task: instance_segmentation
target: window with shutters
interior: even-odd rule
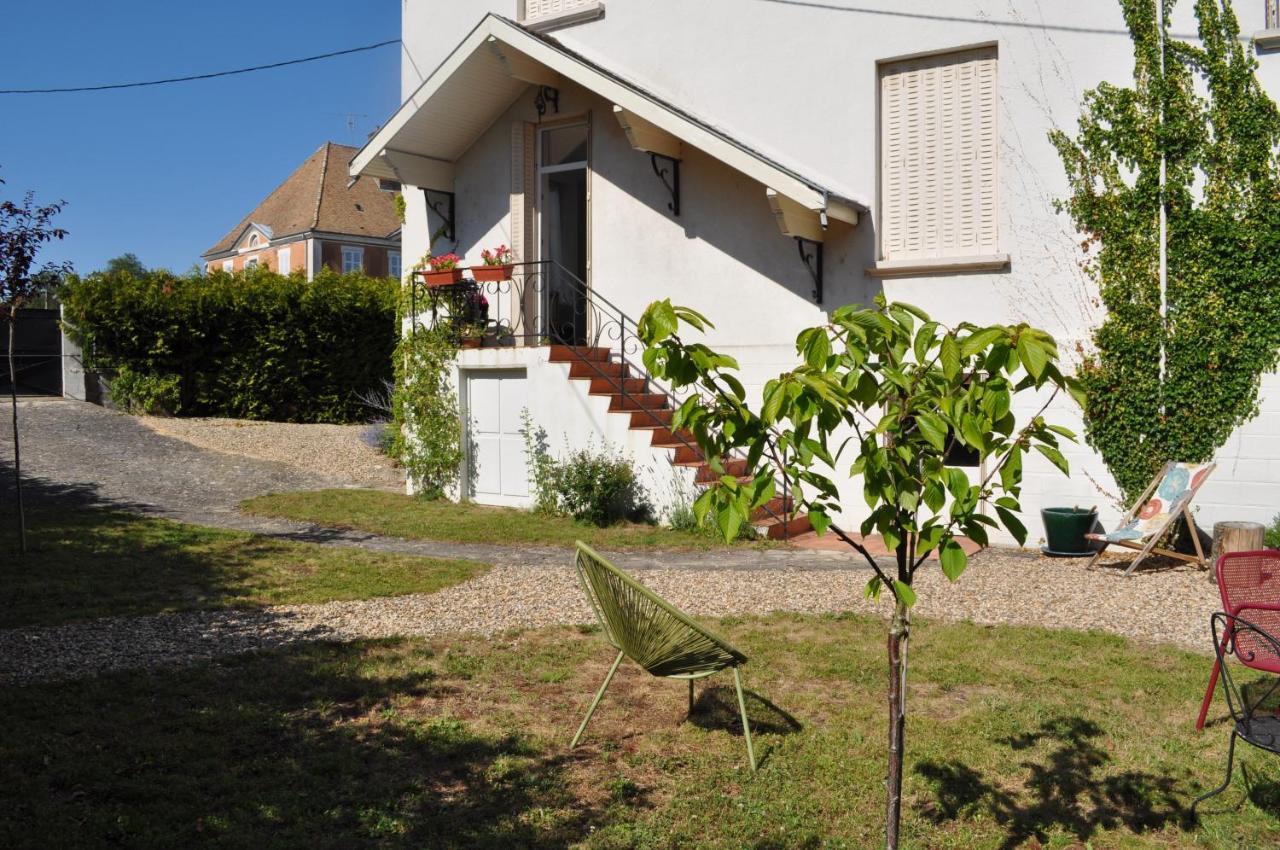
[[[518,0],[517,15],[519,22],[534,30],[562,26],[587,21],[601,16],[604,11],[604,4],[598,0]]]
[[[882,263],[910,265],[946,264],[972,258],[995,258],[998,254],[998,107],[996,47],[992,46],[885,63],[880,66],[880,250]]]

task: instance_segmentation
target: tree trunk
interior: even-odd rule
[[[1265,528],[1261,523],[1237,521],[1215,522],[1213,529],[1213,540],[1210,556],[1209,578],[1211,582],[1216,581],[1217,560],[1220,556],[1230,552],[1258,550],[1264,548]]]
[[[905,693],[907,666],[906,659],[909,634],[909,611],[902,602],[896,602],[888,637],[889,675],[889,758],[887,784],[886,841],[887,850],[897,850],[899,843],[899,834],[903,772],[905,717]]]
[[[19,550],[21,554],[26,554],[26,530],[20,466],[20,451],[18,421],[18,412],[16,392],[16,362],[15,357],[16,307],[11,305],[8,318],[9,323],[8,360],[11,388],[12,422],[14,449],[14,471],[19,534]]]

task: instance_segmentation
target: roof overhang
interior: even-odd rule
[[[556,86],[568,80],[611,102],[616,117],[634,148],[678,160],[687,144],[763,184],[783,233],[819,241],[829,218],[855,224],[867,205],[839,194],[777,162],[710,125],[569,50],[547,36],[535,35],[501,16],[488,14],[351,160],[349,173],[391,179],[423,188],[452,191],[455,161],[533,84]]]

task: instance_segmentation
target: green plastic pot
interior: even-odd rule
[[[1097,521],[1097,511],[1092,509],[1084,509],[1073,507],[1051,507],[1040,510],[1045,531],[1046,545],[1043,549],[1047,554],[1065,556],[1091,556],[1095,550],[1085,536],[1092,531]]]

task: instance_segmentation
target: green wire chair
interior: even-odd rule
[[[609,641],[619,652],[570,745],[576,747],[624,656],[630,658],[654,676],[687,679],[689,683],[689,712],[693,710],[693,681],[732,667],[751,769],[757,770],[739,668],[749,660],[744,654],[699,624],[579,541],[577,545],[576,567],[580,582]]]

